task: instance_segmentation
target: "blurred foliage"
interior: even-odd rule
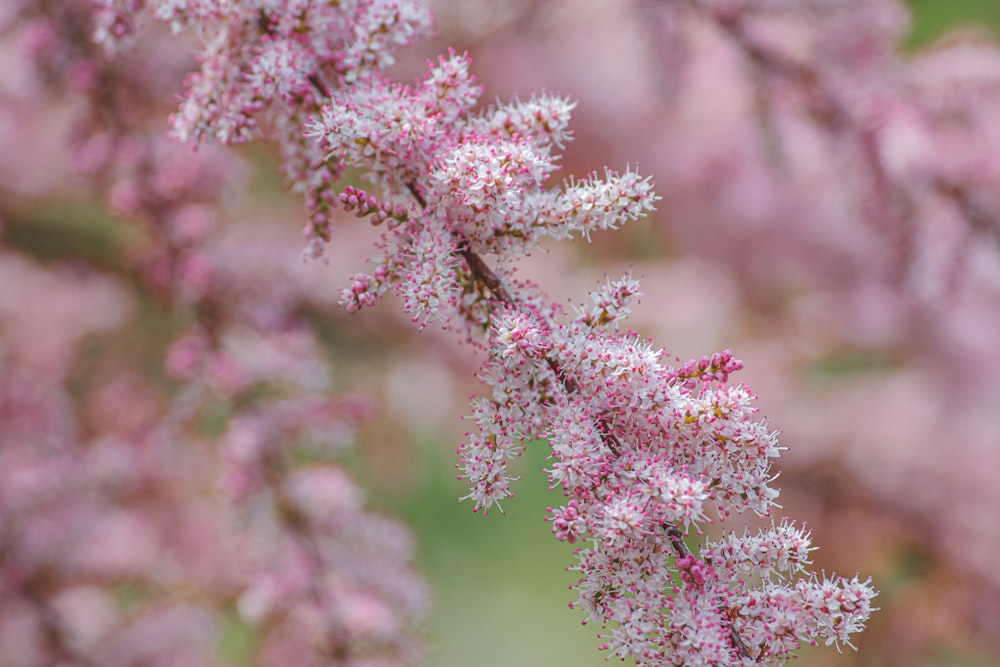
[[[571,546],[555,541],[544,518],[546,506],[561,502],[561,491],[548,491],[544,468],[548,447],[544,442],[530,443],[524,456],[514,464],[522,478],[515,488],[515,497],[504,503],[504,515],[494,509],[486,516],[471,511],[473,504],[456,500],[468,490],[453,474],[452,447],[433,445],[426,447],[427,481],[413,497],[397,500],[385,509],[404,519],[418,535],[419,562],[435,597],[436,612],[428,629],[428,665],[442,666],[475,664],[484,667],[551,665],[597,666],[606,664],[605,655],[596,651],[598,627],[591,625],[581,628],[582,613],[566,607],[576,594],[567,588],[577,577],[564,569],[574,561]]]
[[[127,246],[141,239],[142,233],[137,225],[125,224],[108,214],[105,209],[92,200],[81,196],[63,199],[55,198],[23,203],[14,210],[0,211],[3,225],[0,229],[0,237],[4,245],[18,249],[43,262],[69,260],[80,261],[97,268],[113,272],[121,270]]]
[[[913,13],[913,25],[908,42],[908,47],[915,48],[926,45],[936,40],[950,30],[968,27],[986,28],[996,37],[1000,36],[1000,3],[995,0],[906,0]]]

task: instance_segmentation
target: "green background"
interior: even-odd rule
[[[910,46],[918,46],[927,44],[935,40],[947,31],[967,26],[987,26],[995,36],[1000,35],[1000,2],[996,0],[909,0],[907,3],[913,12],[914,19],[909,42]]]

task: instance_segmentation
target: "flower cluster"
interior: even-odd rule
[[[802,643],[850,643],[848,634],[859,629],[872,609],[873,589],[856,579],[782,579],[806,570],[809,538],[788,522],[761,532],[707,542],[696,559],[681,538],[691,528],[708,522],[710,512],[723,516],[748,510],[767,516],[778,492],[771,487],[770,460],[780,454],[775,433],[754,416],[753,397],[743,386],[727,387],[722,384],[741,364],[726,351],[673,369],[661,361],[662,353],[631,334],[609,333],[581,318],[563,326],[542,325],[536,317],[507,313],[499,315],[490,342],[491,356],[482,376],[493,389],[492,399],[477,402],[474,418],[480,430],[461,448],[463,476],[469,480],[477,507],[489,508],[511,494],[510,460],[519,454],[524,439],[546,438],[552,447],[551,484],[563,488],[567,505],[550,509],[553,534],[560,540],[588,545],[577,550],[577,608],[606,628],[604,649],[647,665],[670,664],[780,664]],[[843,601],[833,617],[820,619],[811,599],[828,593]]]
[[[658,298],[632,326],[671,341],[671,349],[739,348],[749,363],[744,379],[758,391],[772,421],[796,447],[781,461],[783,492],[817,497],[822,526],[812,523],[826,560],[844,563],[866,557],[884,564],[886,539],[899,568],[916,547],[932,564],[906,586],[922,592],[885,611],[879,630],[867,636],[869,661],[913,663],[943,644],[966,654],[965,637],[1000,652],[996,605],[1000,576],[993,565],[1000,543],[991,509],[1000,506],[1000,489],[991,480],[1000,466],[1000,431],[994,407],[1000,394],[1000,355],[990,332],[1000,329],[1000,262],[997,255],[1000,55],[995,35],[967,23],[930,43],[927,37],[945,26],[915,4],[893,0],[698,2],[669,3],[654,0],[612,7],[590,2],[591,12],[563,12],[569,20],[527,31],[509,31],[512,18],[489,19],[486,2],[442,20],[441,45],[471,30],[490,34],[478,48],[478,74],[503,90],[544,83],[573,91],[580,101],[573,128],[583,146],[567,169],[623,160],[638,161],[669,199],[668,222],[630,236],[673,255],[674,261],[632,252],[646,292]],[[612,240],[590,254],[614,262],[626,249]],[[517,53],[521,67],[515,76],[504,66],[509,53]],[[915,639],[903,646],[892,638],[901,626]],[[929,615],[954,619],[947,629],[927,622]],[[896,527],[890,539],[881,521]],[[556,2],[564,10],[579,3]]]

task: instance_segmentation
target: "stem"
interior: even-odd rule
[[[733,625],[730,610],[720,601],[717,610],[727,631],[731,647],[743,658],[752,658],[752,656]],[[666,528],[666,532],[677,558],[690,558],[693,554],[683,540],[683,535],[676,526],[671,525]]]
[[[285,491],[280,480],[281,468],[277,461],[272,460],[269,466],[268,485],[274,496],[274,503],[282,522],[288,531],[304,548],[319,576],[311,578],[308,589],[310,597],[322,612],[326,626],[324,635],[327,645],[320,648],[321,652],[339,661],[346,661],[350,656],[348,636],[343,624],[332,612],[334,605],[323,585],[324,575],[329,570],[310,519]]]
[[[509,294],[499,278],[479,255],[472,250],[467,239],[463,239],[458,243],[456,251],[466,262],[475,279],[490,291],[495,300],[509,306],[514,307],[518,305],[516,300]]]

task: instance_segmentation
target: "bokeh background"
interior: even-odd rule
[[[764,323],[778,311],[766,291],[748,295],[733,287],[737,277],[721,275],[703,246],[679,243],[671,207],[685,183],[668,181],[662,214],[613,235],[600,235],[590,247],[555,248],[525,269],[557,297],[581,296],[602,276],[630,269],[646,278],[647,294],[633,325],[682,359],[729,347],[748,364],[747,381],[761,396],[762,410],[786,435],[787,468],[780,481],[786,514],[811,526],[816,534],[818,567],[850,576],[857,570],[876,579],[881,609],[857,643],[861,651],[806,650],[799,664],[815,667],[897,665],[983,667],[1000,664],[1000,579],[987,580],[951,550],[958,550],[980,564],[995,561],[1000,509],[986,493],[967,524],[950,533],[932,520],[934,506],[960,509],[946,519],[951,528],[964,516],[962,490],[1000,478],[1000,441],[985,441],[980,469],[949,468],[950,444],[940,442],[940,456],[917,475],[907,466],[880,496],[877,484],[858,478],[868,455],[887,471],[898,463],[873,446],[867,453],[845,445],[843,456],[811,448],[808,441],[832,423],[848,422],[862,432],[857,406],[842,397],[825,402],[823,390],[806,397],[780,392],[781,375],[767,373],[788,343]],[[579,615],[569,609],[572,550],[550,537],[544,508],[559,501],[546,487],[544,442],[530,446],[520,465],[522,479],[515,498],[487,516],[473,514],[453,469],[468,395],[475,392],[476,353],[429,329],[419,334],[387,303],[353,317],[315,314],[314,322],[333,370],[334,389],[361,390],[376,397],[374,416],[359,429],[356,448],[345,459],[365,488],[370,507],[404,520],[418,536],[418,562],[432,590],[434,607],[426,630],[429,666],[604,665],[592,627],[581,627]],[[56,261],[90,265],[119,278],[133,304],[115,327],[86,336],[67,383],[82,388],[98,379],[110,356],[142,377],[162,381],[165,348],[190,324],[190,314],[168,307],[131,282],[130,253],[143,240],[79,189],[53,177],[3,195],[1,244],[46,265]],[[512,57],[516,50],[559,46],[561,24],[550,17],[539,29],[530,22],[545,13],[545,3],[439,1],[439,37],[414,50],[413,64],[400,62],[401,75],[417,72],[424,57],[451,45],[468,50],[478,64],[488,97],[529,96],[540,84],[579,99],[577,140],[567,153],[564,173],[584,175],[605,165],[620,169],[630,158],[634,137],[622,138],[633,117],[615,114],[617,92],[600,93],[602,77],[614,76],[614,57],[608,57],[609,71],[582,71],[574,61],[544,69],[532,67],[532,56]],[[968,39],[990,41],[1000,36],[1000,4],[979,0],[911,0],[913,18],[905,48],[916,53],[958,31]],[[287,220],[287,228],[266,232],[287,245],[293,263],[301,214],[298,199],[283,192],[266,148],[241,151],[248,167],[244,185],[253,198],[240,209],[248,220]],[[819,383],[899,370],[901,355],[857,347],[818,359],[812,369]],[[333,290],[364,258],[339,254],[334,240],[330,265],[305,265],[303,281]],[[905,447],[905,429],[896,445],[873,411],[873,442]],[[923,486],[935,475],[954,477],[946,487]],[[242,639],[237,632],[227,654],[238,660]],[[357,249],[355,232],[347,231],[344,247]],[[59,151],[59,146],[36,146],[37,151]],[[976,461],[976,452],[953,456]],[[1000,331],[978,332],[995,340]],[[229,223],[236,234],[244,220]]]

